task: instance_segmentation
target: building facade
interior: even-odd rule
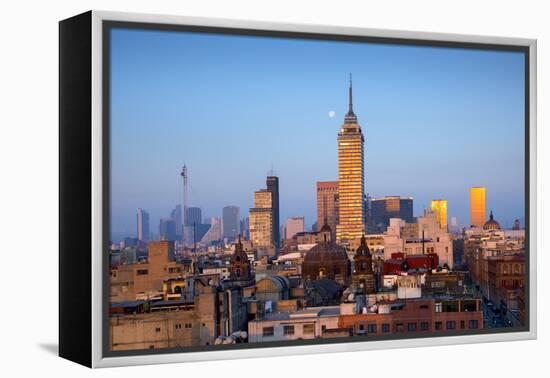
[[[254,208],[250,208],[249,219],[249,225],[250,239],[255,247],[268,247],[274,245],[273,224],[272,192],[264,189],[254,192]]]
[[[286,239],[290,239],[297,234],[305,231],[305,221],[304,217],[292,217],[288,219],[287,220],[284,227],[284,238]]]
[[[183,217],[182,206],[180,205],[176,205],[176,207],[172,210],[171,214],[171,218],[175,221],[175,226],[176,240],[182,240],[183,236]]]
[[[390,218],[399,218],[409,223],[414,223],[413,210],[413,197],[387,196],[385,197],[371,199],[370,204],[371,219],[368,221],[380,232],[384,232],[389,225]]]
[[[349,96],[349,108],[338,136],[338,182],[339,204],[339,218],[336,230],[336,241],[345,243],[361,237],[365,230],[365,207],[364,205],[365,193],[364,160],[364,138],[356,116],[353,110],[352,91],[352,85],[350,79]]]
[[[138,240],[145,242],[149,241],[150,234],[149,213],[143,209],[139,208],[137,214],[137,234]]]
[[[443,199],[437,199],[431,201],[431,209],[436,215],[436,217],[437,221],[442,229],[447,230],[448,228],[447,204],[447,201]]]
[[[279,206],[279,177],[271,175],[267,177],[266,182],[266,188],[271,194],[272,221],[272,229],[273,245],[277,247],[280,245],[280,229]]]
[[[349,328],[351,335],[367,335],[374,336],[398,334],[407,335],[415,335],[425,333],[435,334],[434,333],[451,334],[457,332],[471,331],[476,332],[483,327],[483,315],[480,299],[457,299],[447,300],[421,299],[409,299],[386,302],[378,302],[375,309],[356,314],[344,314],[340,316],[338,328]]]
[[[470,190],[470,225],[476,227],[481,227],[485,224],[486,220],[486,191],[485,187],[471,187]]]
[[[240,233],[240,210],[238,206],[227,206],[222,209],[223,231],[223,238],[235,239]]]
[[[171,218],[162,218],[160,221],[159,227],[159,231],[160,239],[163,240],[173,241],[177,240],[176,233],[176,225],[175,221]]]
[[[339,204],[338,185],[338,181],[325,181],[316,183],[317,201],[317,225],[322,225],[326,223],[330,226],[333,233],[333,240],[336,240],[336,228],[339,222]]]

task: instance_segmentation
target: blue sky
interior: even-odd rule
[[[182,197],[181,167],[187,163],[190,179],[190,205],[203,207],[203,216],[220,216],[223,205],[241,206],[241,217],[245,216],[252,205],[254,191],[264,187],[266,173],[273,167],[280,179],[281,223],[289,216],[304,215],[308,225],[316,219],[315,181],[337,179],[337,134],[347,110],[348,74],[353,72],[354,108],[365,135],[366,189],[372,196],[396,195],[413,196],[415,216],[420,214],[433,198],[447,198],[449,218],[454,215],[462,225],[469,222],[469,186],[487,186],[487,211],[494,210],[496,219],[506,226],[524,214],[524,59],[521,53],[347,42],[320,41],[242,36],[226,36],[196,33],[114,29],[111,38],[111,200],[113,236],[135,235],[136,208],[146,208],[151,216],[151,229],[157,233],[159,219],[167,216]]]

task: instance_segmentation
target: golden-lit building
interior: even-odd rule
[[[437,222],[438,222],[441,228],[447,230],[448,223],[447,212],[447,200],[440,199],[436,199],[431,201],[431,209],[436,215]]]
[[[477,227],[481,227],[485,224],[486,220],[486,187],[471,187],[470,190],[470,225]]]
[[[250,239],[254,246],[271,246],[273,243],[273,220],[272,197],[272,193],[267,190],[259,190],[254,193],[254,208],[250,208],[249,223]]]
[[[335,233],[339,219],[339,206],[338,185],[338,181],[327,181],[325,182],[317,182],[317,224],[320,226],[326,223],[331,229],[333,233],[332,237],[334,241],[336,237]]]
[[[339,178],[338,182],[339,202],[339,222],[336,228],[336,237],[338,242],[347,242],[361,237],[365,229],[365,212],[364,195],[365,191],[364,174],[364,138],[356,116],[353,111],[352,96],[352,87],[350,79],[349,96],[349,109],[338,136],[338,162]]]

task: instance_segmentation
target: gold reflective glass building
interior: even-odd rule
[[[356,116],[353,111],[352,102],[352,87],[350,79],[349,96],[349,109],[338,136],[338,162],[339,178],[338,182],[339,204],[339,222],[336,229],[336,237],[338,242],[344,242],[353,240],[362,236],[365,228],[364,179],[364,138]]]
[[[447,230],[447,225],[448,227],[447,220],[447,201],[442,199],[431,200],[431,209],[436,215],[437,222],[438,222],[441,228]]]
[[[486,220],[486,191],[485,187],[471,187],[470,190],[470,223],[472,226],[481,227],[485,224]]]

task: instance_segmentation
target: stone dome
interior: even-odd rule
[[[329,243],[321,242],[316,245],[306,252],[304,260],[304,264],[312,262],[323,262],[328,264],[332,262],[347,262],[348,258],[346,250],[342,247],[334,243]]]
[[[350,270],[350,262],[345,248],[324,237],[319,243],[306,252],[302,265],[302,275],[307,280],[316,280],[324,278],[334,279],[342,283],[347,282]],[[327,226],[326,234],[330,235],[330,227]]]
[[[500,230],[501,228],[500,224],[495,220],[494,219],[492,210],[490,214],[490,219],[484,224],[483,229],[486,230]]]

